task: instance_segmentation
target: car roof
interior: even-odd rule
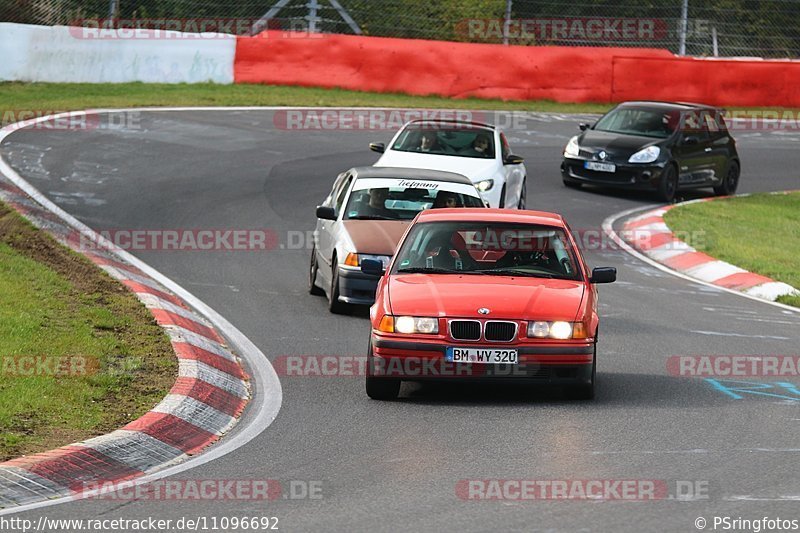
[[[716,107],[704,104],[687,102],[674,102],[654,101],[643,100],[639,101],[630,101],[621,103],[618,107],[637,106],[644,106],[662,109],[676,110],[680,111],[695,110],[717,109]]]
[[[460,183],[473,185],[472,181],[467,177],[457,173],[442,171],[431,170],[400,167],[380,167],[369,166],[365,167],[355,167],[348,171],[354,175],[356,180],[366,178],[392,178],[423,179],[455,183]]]
[[[474,121],[466,121],[451,119],[432,118],[430,119],[416,119],[409,121],[406,125],[406,127],[413,124],[422,124],[429,123],[444,124],[463,125],[471,127],[482,128],[494,130],[495,126],[490,124]]]
[[[416,220],[417,223],[428,222],[444,222],[448,221],[518,223],[545,225],[563,228],[566,224],[562,216],[558,214],[549,212],[526,210],[515,210],[491,208],[438,208],[425,210],[419,213]]]

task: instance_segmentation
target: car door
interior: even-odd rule
[[[352,175],[349,173],[343,173],[338,177],[330,194],[322,205],[329,207],[333,207],[337,215],[337,220],[334,221],[330,220],[318,219],[317,224],[318,246],[317,251],[318,255],[317,258],[319,267],[319,272],[324,279],[329,282],[331,281],[334,266],[330,263],[336,243],[337,234],[341,225],[341,219],[342,205],[352,182]]]
[[[730,137],[719,109],[712,111],[707,111],[704,115],[706,125],[709,131],[713,174],[712,176],[714,184],[719,183],[726,175],[728,166]]]
[[[687,112],[682,118],[681,129],[674,152],[679,165],[679,185],[697,184],[707,181],[713,173],[713,159],[711,155],[711,141],[708,129],[700,112],[696,111]]]
[[[507,186],[505,207],[516,206],[519,202],[524,175],[523,164],[518,164],[508,165],[504,163],[506,159],[511,153],[510,147],[504,133],[500,133],[499,137],[501,149],[501,156],[500,163],[502,166]]]

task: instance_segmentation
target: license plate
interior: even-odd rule
[[[518,360],[518,351],[515,349],[478,348],[476,347],[448,347],[445,356],[445,360],[449,362],[474,363],[477,364],[517,364]]]
[[[604,172],[615,172],[616,169],[614,164],[588,161],[584,162],[584,167],[589,170],[599,171]]]

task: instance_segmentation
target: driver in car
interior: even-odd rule
[[[462,153],[465,155],[475,157],[491,157],[489,151],[490,141],[489,136],[483,133],[479,133],[474,139],[471,146]]]
[[[361,206],[359,210],[359,216],[371,216],[383,218],[393,218],[391,210],[386,208],[385,203],[389,196],[389,188],[373,188],[369,190],[369,200],[367,204]]]
[[[428,131],[424,131],[421,136],[419,146],[417,147],[417,151],[422,152],[431,152],[434,148],[436,144],[436,136],[434,132]]]

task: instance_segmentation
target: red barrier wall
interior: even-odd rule
[[[252,83],[343,88],[363,91],[519,100],[547,99],[562,102],[615,102],[633,99],[686,100],[720,105],[765,106],[800,106],[800,91],[795,90],[800,80],[800,62],[774,61],[704,60],[677,57],[665,50],[638,48],[556,47],[530,47],[338,35],[309,35],[270,31],[255,37],[238,37],[234,71],[235,83]]]

